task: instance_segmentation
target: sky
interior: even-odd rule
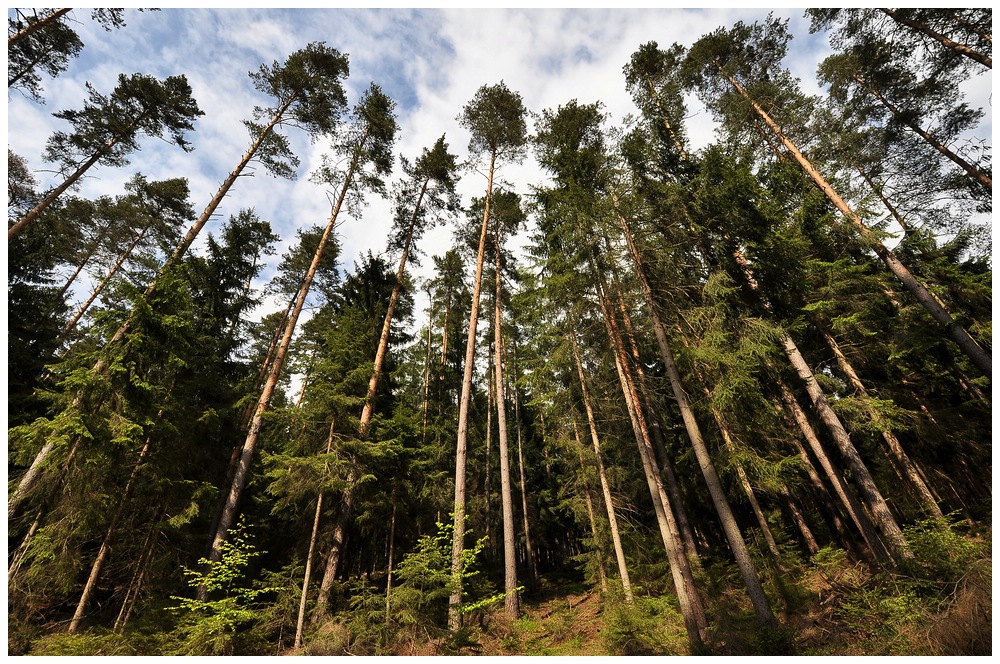
[[[254,105],[270,106],[270,101],[254,89],[247,73],[284,58],[312,41],[321,41],[349,56],[350,76],[346,83],[349,106],[374,81],[395,101],[399,130],[395,153],[413,160],[444,133],[451,152],[466,160],[469,136],[456,119],[480,87],[501,82],[521,94],[528,111],[554,110],[575,98],[581,103],[602,102],[612,124],[637,111],[626,89],[622,69],[638,46],[653,40],[664,48],[676,42],[686,46],[718,27],[762,19],[770,12],[788,20],[793,39],[785,63],[808,93],[819,93],[815,67],[830,52],[824,35],[810,35],[803,9],[420,9],[403,7],[394,9],[164,9],[154,12],[125,11],[126,26],[107,33],[82,8],[72,11],[73,22],[85,45],[81,54],[58,79],[43,78],[43,106],[14,91],[8,94],[8,146],[27,160],[43,188],[54,183],[41,157],[48,136],[69,126],[51,113],[82,107],[88,82],[99,92],[110,93],[119,74],[186,75],[203,115],[187,138],[194,150],[188,153],[157,139],[145,138],[127,166],[118,169],[96,166],[76,194],[87,197],[121,194],[122,184],[139,171],[151,180],[184,177],[189,180],[193,208],[200,213],[250,144],[242,120],[251,118]],[[311,144],[302,130],[284,130],[301,162],[295,181],[273,178],[261,167],[238,181],[202,234],[217,233],[224,220],[250,207],[282,238],[260,280],[267,281],[298,227],[326,224],[335,192],[310,182],[309,176],[330,148],[322,140]],[[359,218],[340,219],[341,266],[349,272],[366,252],[384,253],[392,219],[389,201],[368,195],[368,205]],[[412,272],[417,281],[430,277],[431,256],[443,254],[452,244],[452,227],[439,227],[421,239],[422,267]],[[545,181],[529,152],[522,165],[504,164],[497,175],[524,196],[530,184]],[[711,116],[691,98],[686,128],[696,149],[713,140]],[[485,193],[486,179],[481,169],[464,171],[459,187],[464,205]],[[282,306],[270,301],[257,310],[259,316]],[[400,176],[398,163],[389,185]],[[394,268],[398,256],[388,256]],[[525,243],[526,233],[514,242]]]

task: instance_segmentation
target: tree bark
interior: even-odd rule
[[[214,535],[209,560],[214,563],[221,558],[221,547],[235,518],[238,502],[249,475],[249,469],[263,423],[263,415],[269,408],[271,399],[276,388],[298,319],[302,310],[312,282],[321,260],[359,161],[361,148],[368,137],[367,129],[360,139],[344,179],[344,183],[335,206],[301,286],[263,389],[258,401],[253,419],[247,433],[236,472],[233,479],[219,525]]]
[[[933,517],[940,518],[944,516],[933,495],[918,470],[915,464],[906,453],[897,437],[886,426],[877,412],[866,403],[864,409],[873,422],[881,425],[881,436],[885,443],[889,457],[902,471],[914,490],[923,509]],[[869,395],[867,390],[842,351],[836,340],[824,326],[820,325],[820,332],[837,361],[838,365],[847,377],[850,384],[863,399],[867,399]]]
[[[8,37],[8,47],[17,42],[44,28],[57,20],[61,17],[69,12],[73,8],[60,8],[53,11],[33,23],[30,24],[13,35]]]
[[[630,578],[624,554],[610,487],[603,464],[595,418],[586,384],[586,380],[575,337],[575,332],[571,330],[569,335],[581,387],[582,395],[593,447],[604,500],[608,517],[612,540],[626,603],[631,605],[635,602],[631,587]],[[574,431],[579,442],[579,435],[574,418]]]
[[[925,24],[914,20],[908,19],[900,15],[897,10],[879,8],[879,11],[883,12],[894,20],[923,34],[940,43],[944,47],[992,69],[992,58],[979,52],[964,44],[956,42],[937,32]]]
[[[591,530],[598,567],[598,571],[602,596],[606,595],[608,590],[607,577],[604,562],[604,556],[598,531],[596,518],[589,486],[586,480],[585,471],[585,465],[582,452],[583,444],[580,438],[579,431],[574,417],[573,424],[574,434],[578,449],[577,448],[581,469],[581,482],[583,486],[583,492]],[[631,603],[631,594],[629,594],[629,603]]]
[[[991,357],[968,333],[962,326],[955,322],[948,311],[885,245],[876,238],[857,213],[853,211],[790,139],[785,136],[778,125],[755,100],[751,98],[733,77],[726,75],[721,66],[716,62],[718,69],[740,95],[751,104],[754,111],[779,139],[806,173],[841,213],[853,223],[863,238],[913,296],[928,312],[933,318],[948,329],[951,336],[961,349],[986,376],[991,378]]]
[[[759,624],[776,627],[777,622],[735,520],[688,400],[661,321],[657,312],[651,288],[638,250],[634,243],[624,216],[617,214],[634,266],[634,271],[638,278],[649,309],[655,333],[674,397],[680,411],[683,422],[725,533],[751,599]]]
[[[461,627],[461,616],[458,612],[458,607],[462,600],[462,553],[464,549],[466,490],[465,482],[468,435],[468,420],[471,397],[471,387],[474,366],[476,339],[485,247],[496,157],[495,151],[491,156],[490,161],[483,219],[480,233],[469,323],[462,388],[459,406],[459,415],[457,431],[455,493],[452,559],[452,573],[453,591],[449,598],[448,623],[449,629],[455,630]]]

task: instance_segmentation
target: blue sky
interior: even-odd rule
[[[77,195],[117,194],[137,171],[152,179],[188,177],[193,206],[200,213],[250,142],[241,121],[251,118],[254,105],[270,103],[252,88],[247,72],[279,60],[312,41],[320,41],[349,55],[351,72],[346,88],[350,105],[373,80],[396,101],[400,130],[395,152],[412,160],[444,133],[452,151],[465,159],[468,136],[455,119],[480,86],[501,81],[522,94],[526,107],[535,113],[578,99],[582,104],[601,100],[614,123],[635,110],[624,84],[622,68],[639,45],[655,39],[663,48],[675,42],[686,46],[716,27],[763,18],[771,9],[544,9],[247,9],[166,9],[156,12],[125,11],[126,27],[107,33],[90,18],[89,10],[75,10],[72,14],[85,45],[82,53],[57,80],[43,79],[45,106],[14,92],[8,94],[8,147],[26,159],[43,186],[50,184],[41,155],[50,133],[67,127],[50,113],[82,106],[87,81],[102,93],[111,92],[119,74],[186,75],[204,115],[188,138],[195,150],[188,154],[159,140],[145,139],[129,165],[121,169],[97,168]],[[285,130],[301,163],[296,181],[275,180],[258,167],[253,177],[239,180],[204,233],[217,230],[222,220],[250,206],[282,236],[279,255],[300,226],[325,224],[331,210],[326,191],[308,180],[327,148],[322,141],[311,145],[302,131]],[[383,253],[391,221],[389,202],[371,197],[362,218],[342,220],[339,238],[343,249],[341,263],[348,269],[365,252]],[[774,14],[789,19],[793,40],[786,63],[807,92],[817,92],[815,66],[829,53],[824,36],[810,35],[802,9],[775,9]],[[524,195],[540,177],[530,156],[522,165],[505,165],[500,175]],[[696,147],[712,140],[711,116],[691,102],[687,129]],[[451,228],[438,228],[423,239],[420,249],[428,256],[442,254],[451,244]],[[460,185],[464,204],[485,192],[485,178],[478,172],[467,172]],[[270,277],[278,256],[274,256],[264,278]]]

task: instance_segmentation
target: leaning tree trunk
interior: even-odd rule
[[[879,414],[865,401],[865,410],[874,423],[881,425],[881,436],[888,450],[888,457],[900,468],[915,492],[922,507],[934,518],[943,518],[943,514],[934,497],[915,464],[906,453],[897,437],[885,424]],[[848,378],[850,384],[863,399],[869,398],[869,394],[835,339],[825,327],[820,326],[820,332],[837,361],[838,365]]]
[[[690,642],[696,647],[704,641],[707,621],[701,599],[697,591],[689,563],[684,555],[679,530],[652,451],[652,445],[642,408],[628,364],[621,335],[603,284],[592,262],[591,268],[600,305],[604,324],[627,411],[629,416],[652,503]]]
[[[787,385],[779,379],[777,385],[781,391],[782,397],[817,460],[820,464],[842,504],[867,544],[870,551],[877,561],[883,562],[891,558],[891,554],[884,546],[880,537],[868,517],[840,474],[835,468],[822,446],[805,413]]]
[[[158,274],[162,274],[169,268],[178,263],[247,165],[270,134],[283,118],[284,113],[296,98],[292,97],[280,107],[268,125],[263,129],[249,149],[244,154],[236,168],[230,173],[206,208],[198,218]],[[43,446],[9,498],[9,511],[12,511],[31,487],[41,471],[43,462],[56,446],[55,441],[50,440]],[[132,315],[130,315],[105,346],[118,343],[126,336],[131,327]],[[107,367],[107,357],[103,354],[95,364],[92,370],[96,373],[104,373]],[[144,292],[144,299],[148,301],[156,287],[157,281],[155,277]],[[73,402],[72,407],[79,407],[83,396],[78,394]],[[70,448],[75,450],[77,442]]]
[[[495,251],[494,344],[494,369],[500,463],[501,497],[503,530],[505,585],[505,613],[509,619],[514,620],[519,616],[519,604],[517,576],[513,505],[507,430],[503,372],[503,344],[501,303],[502,287],[499,234],[495,230],[494,237],[496,242]]]
[[[944,325],[960,348],[985,375],[991,378],[991,357],[950,314],[940,302],[882,242],[878,240],[856,212],[854,212],[791,140],[782,131],[778,125],[755,100],[751,98],[733,77],[726,75],[721,66],[716,62],[718,69],[740,95],[751,104],[754,111],[778,138],[800,166],[839,211],[853,223],[862,237],[904,286],[935,320]]]
[[[475,354],[476,338],[485,249],[496,155],[491,154],[483,219],[480,233],[469,323],[462,388],[460,399],[457,432],[454,519],[451,569],[453,589],[449,598],[448,621],[449,629],[456,630],[461,627],[461,616],[458,612],[458,607],[462,600],[462,554],[464,550],[466,491],[465,483],[468,435],[468,424]]]
[[[8,37],[8,47],[15,43],[48,26],[73,9],[71,8],[60,8],[53,11],[27,26],[16,33]]]
[[[896,21],[937,41],[946,48],[975,61],[991,69],[992,65],[991,57],[979,52],[964,44],[955,41],[937,32],[924,23],[909,19],[899,13],[897,9],[878,9]]]
[[[77,310],[71,318],[64,326],[56,340],[61,341],[67,337],[92,304],[103,291],[107,285],[130,256],[136,247],[143,238],[148,229],[148,226],[140,231],[133,240],[129,247],[121,255],[115,264],[109,271],[104,278],[92,292],[89,297]]]
[[[647,303],[661,355],[669,380],[674,398],[680,411],[683,422],[725,533],[727,539],[742,576],[755,610],[756,617],[762,625],[775,626],[777,622],[732,512],[690,404],[667,340],[664,327],[656,309],[655,302],[642,260],[624,217],[619,214],[618,219],[633,261],[634,271],[638,278]]]
[[[359,161],[361,148],[368,136],[367,130],[361,138],[345,177],[342,189],[299,291],[267,378],[257,404],[252,422],[249,428],[240,458],[217,529],[214,535],[209,560],[214,563],[221,559],[221,547],[235,518],[238,502],[249,475],[249,470],[263,423],[263,416],[270,406],[270,402],[276,388],[298,319],[303,307],[313,279],[317,271]]]
[[[603,464],[595,418],[586,384],[586,380],[575,337],[575,331],[570,331],[570,340],[573,351],[585,409],[604,500],[608,517],[612,540],[626,603],[632,605],[634,601],[629,574],[625,558],[609,483]],[[574,430],[579,441],[579,436],[574,418]]]

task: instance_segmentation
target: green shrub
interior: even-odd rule
[[[607,625],[603,633],[605,647],[610,655],[678,655],[687,654],[688,648],[687,636],[682,617],[672,598],[636,597],[634,605],[620,604],[611,609]]]

